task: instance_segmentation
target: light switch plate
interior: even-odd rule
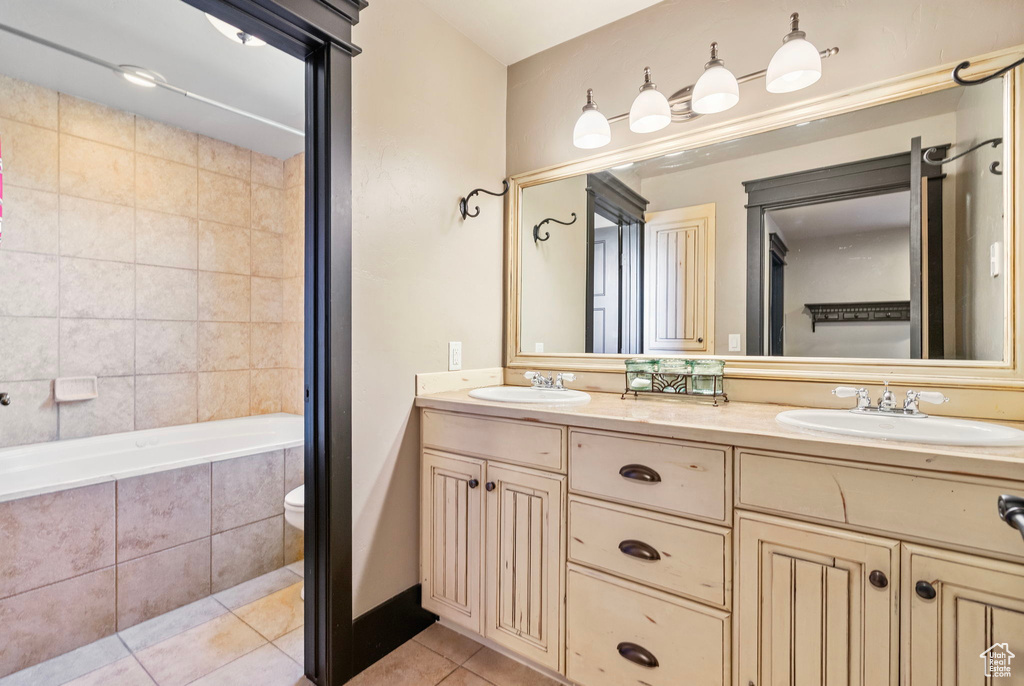
[[[1003,245],[1001,241],[998,241],[990,245],[990,274],[992,277],[996,277],[1000,276],[1003,259]]]
[[[448,355],[448,371],[457,371],[462,369],[462,342],[451,341],[453,342],[449,342]]]
[[[535,345],[535,353],[543,353],[544,351],[544,343],[540,342],[536,342]]]
[[[729,334],[728,347],[729,352],[737,352],[741,351],[741,334],[737,333],[732,333],[734,334]]]

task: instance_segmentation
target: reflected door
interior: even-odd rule
[[[616,354],[620,351],[619,335],[620,323],[620,280],[619,265],[620,259],[619,226],[611,224],[601,216],[595,216],[593,251],[593,298],[592,303],[593,315],[592,352]]]

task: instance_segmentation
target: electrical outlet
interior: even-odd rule
[[[1003,259],[1003,245],[1001,241],[998,241],[990,245],[990,274],[992,277],[996,277],[1000,276]]]
[[[728,350],[731,352],[737,352],[741,351],[741,334],[737,333],[732,333],[734,334],[729,334],[728,345]]]
[[[457,371],[462,369],[462,343],[453,341],[448,344],[449,346],[448,367],[449,371]]]
[[[535,353],[543,353],[544,351],[544,344],[541,342],[536,342],[535,345]]]

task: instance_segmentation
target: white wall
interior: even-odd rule
[[[354,41],[365,51],[353,61],[353,229],[353,400],[353,578],[354,612],[359,615],[418,582],[419,429],[413,412],[414,374],[447,370],[447,341],[462,341],[465,369],[501,365],[503,200],[481,196],[481,216],[462,222],[456,206],[460,197],[475,187],[500,188],[505,166],[506,69],[416,0],[388,0],[371,4],[353,31]]]

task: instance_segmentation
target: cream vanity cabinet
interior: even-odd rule
[[[563,669],[565,543],[562,524],[566,500],[565,455],[565,428],[424,410],[422,414],[421,523],[421,564],[422,606],[556,672]]]

